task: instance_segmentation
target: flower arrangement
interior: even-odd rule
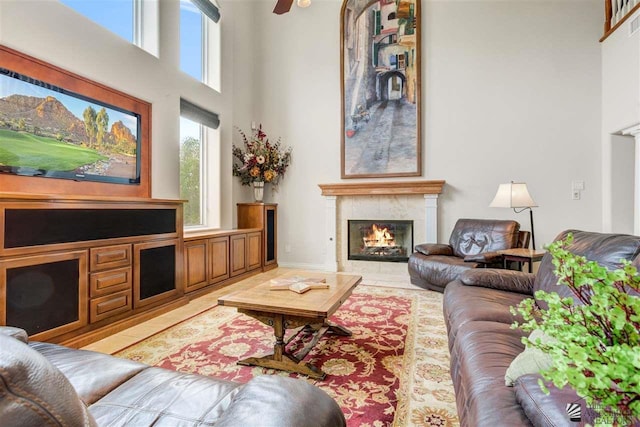
[[[568,248],[573,239],[570,233],[566,239],[552,243],[549,248],[560,284],[565,284],[582,304],[576,304],[572,298],[562,298],[556,293],[537,291],[535,297],[546,302],[549,309],[537,309],[533,299],[524,300],[511,313],[522,315],[523,321],[513,324],[525,331],[539,330],[554,340],[546,341],[523,339],[527,344],[550,355],[553,363],[550,369],[541,372],[542,377],[560,388],[568,384],[591,406],[595,405],[601,408],[599,421],[618,419],[611,424],[625,424],[630,420],[638,420],[640,416],[640,297],[633,295],[631,291],[640,292],[640,276],[630,262],[623,260],[619,269],[609,270],[597,263],[571,253]],[[543,383],[539,381],[542,389],[548,392]]]
[[[244,150],[234,145],[232,150],[232,154],[234,158],[233,171],[233,175],[240,178],[242,185],[251,185],[251,183],[261,181],[272,184],[275,188],[283,176],[291,161],[291,155],[292,149],[288,147],[281,150],[280,137],[275,143],[271,143],[262,129],[262,124],[256,129],[254,129],[250,137],[244,132],[241,129],[237,128],[242,137],[244,144]]]

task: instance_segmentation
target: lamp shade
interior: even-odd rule
[[[517,208],[536,207],[538,206],[532,198],[528,191],[526,183],[518,183],[510,182],[512,183],[500,184],[497,192],[493,200],[490,204],[489,207],[512,208]]]
[[[306,7],[310,6],[311,2],[311,0],[297,0],[297,6],[302,8],[306,8]]]

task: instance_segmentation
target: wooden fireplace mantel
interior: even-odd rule
[[[427,180],[423,181],[406,181],[384,182],[369,182],[347,183],[323,184],[318,184],[322,191],[322,196],[355,196],[378,195],[401,195],[424,194],[441,194],[445,181],[443,180]]]

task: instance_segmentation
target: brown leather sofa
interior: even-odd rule
[[[449,244],[420,244],[415,247],[415,252],[409,256],[408,269],[412,284],[428,289],[442,292],[447,284],[459,277],[466,270],[479,267],[496,267],[502,265],[502,257],[496,251],[520,247],[527,247],[529,232],[520,232],[520,226],[518,222],[510,220],[476,219],[459,219],[456,223],[449,239]]]
[[[171,371],[95,352],[72,349],[53,344],[27,341],[27,335],[21,328],[0,327],[0,426],[38,427],[47,425],[62,426],[154,426],[158,427],[207,426],[346,426],[345,419],[337,403],[322,390],[304,381],[273,375],[265,375],[253,378],[246,385],[198,375]]]
[[[572,426],[566,412],[566,404],[584,402],[568,387],[560,390],[548,384],[551,394],[545,395],[538,386],[539,374],[529,374],[520,377],[513,388],[505,386],[505,373],[511,362],[525,348],[520,339],[524,334],[509,327],[515,319],[508,308],[527,298],[531,298],[537,290],[556,292],[562,296],[573,296],[567,286],[558,286],[550,254],[545,254],[537,274],[509,270],[481,269],[469,270],[445,288],[443,306],[451,358],[451,375],[455,390],[458,414],[462,426]],[[621,259],[631,260],[636,267],[640,266],[640,237],[615,234],[607,234],[570,230],[560,234],[556,239],[563,239],[569,231],[574,235],[571,251],[610,268],[618,267]],[[582,405],[582,421],[593,419],[593,412]]]

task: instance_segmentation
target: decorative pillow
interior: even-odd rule
[[[505,385],[511,387],[520,376],[527,374],[535,374],[552,366],[552,357],[537,348],[527,346],[524,351],[515,358],[507,369],[505,376]],[[530,341],[535,342],[538,338],[543,343],[551,343],[555,340],[547,336],[540,330],[534,330],[528,337]]]

